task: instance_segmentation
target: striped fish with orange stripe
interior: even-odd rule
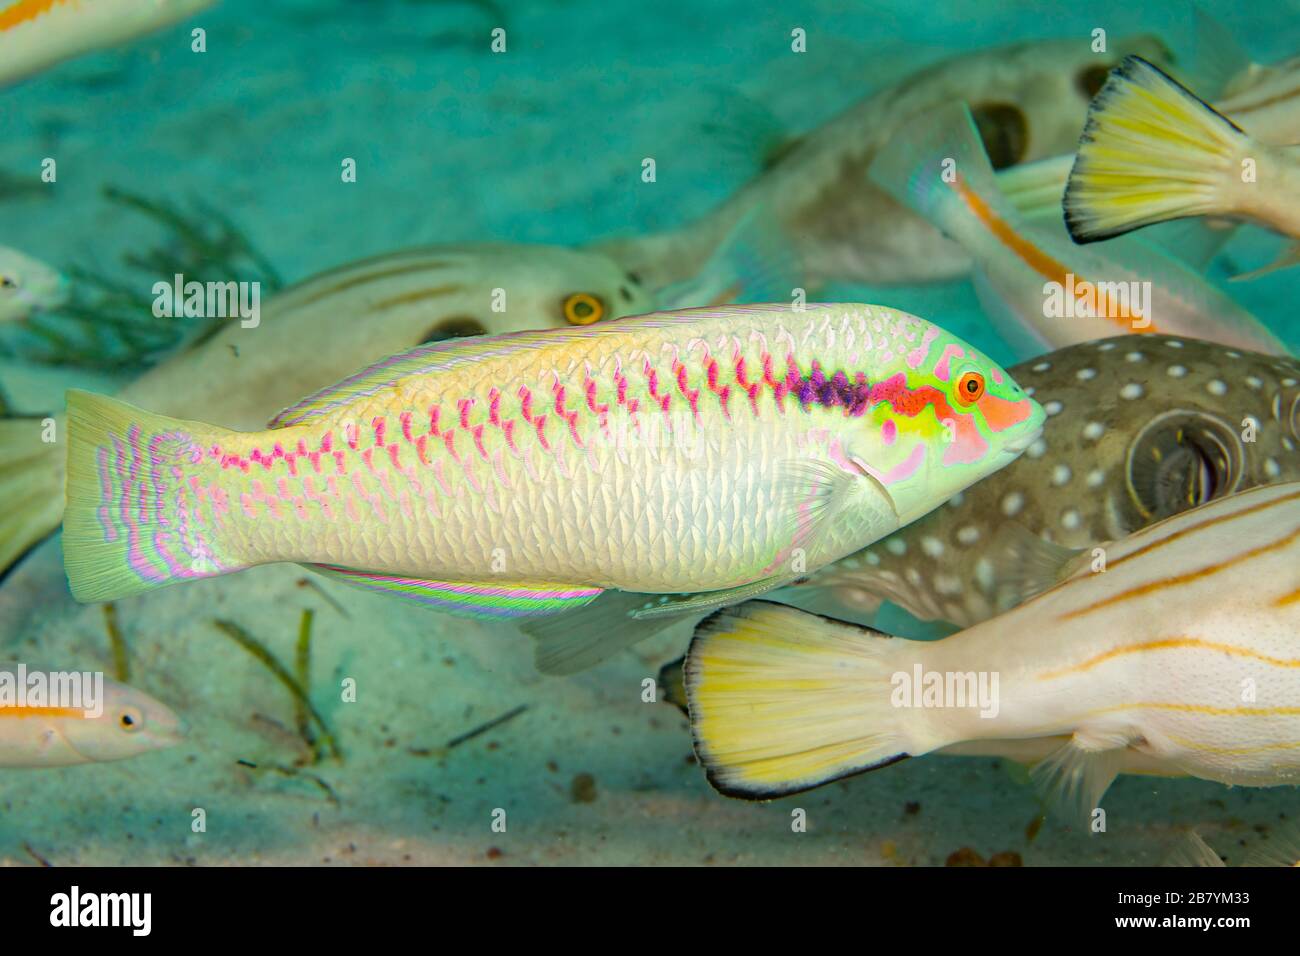
[[[0,9],[0,86],[21,80],[64,60],[130,40],[179,22],[213,5],[217,0],[31,0],[14,0]]]
[[[1287,346],[1259,320],[1189,266],[1135,236],[1125,236],[1097,246],[1074,245],[1061,223],[1028,222],[1000,192],[967,106],[960,104],[937,111],[903,132],[871,167],[870,176],[897,199],[927,218],[969,253],[975,262],[974,283],[984,309],[1002,337],[1023,356],[1122,333],[1159,333],[1184,335],[1270,354],[1288,355]]]
[[[1061,583],[1013,610],[940,641],[911,641],[767,602],[751,602],[718,612],[699,625],[686,661],[686,687],[697,751],[715,786],[731,795],[768,799],[904,759],[937,751],[996,754],[1037,763],[1033,772],[1055,796],[1081,810],[1095,807],[1117,774],[1126,771],[1192,776],[1233,785],[1264,786],[1300,783],[1300,482],[1255,488],[1187,511],[1076,559],[1063,573]]]
[[[39,670],[20,663],[0,663],[0,768],[28,768],[55,767],[124,759],[178,744],[184,733],[182,721],[166,706],[149,695],[94,672]]]

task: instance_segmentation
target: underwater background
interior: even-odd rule
[[[670,706],[642,702],[642,682],[683,650],[689,632],[680,628],[573,678],[536,674],[529,640],[510,630],[432,614],[379,596],[306,581],[301,567],[272,566],[117,601],[113,615],[70,599],[57,536],[38,548],[0,584],[0,658],[114,671],[113,627],[129,652],[130,683],[174,707],[190,724],[185,744],[129,761],[40,771],[0,770],[0,864],[942,864],[956,853],[1041,865],[1157,864],[1191,828],[1231,860],[1299,809],[1292,789],[1231,789],[1204,781],[1121,777],[1107,795],[1108,832],[1093,837],[1050,816],[1018,767],[996,759],[923,758],[763,805],[716,795],[693,759],[686,719]],[[773,137],[810,129],[879,87],[952,53],[1033,38],[1157,32],[1176,45],[1189,32],[1190,4],[938,2],[934,3],[528,2],[228,0],[188,21],[113,50],[70,61],[0,93],[0,241],[57,266],[148,289],[159,276],[132,262],[159,245],[160,221],[119,198],[124,193],[182,211],[215,210],[237,228],[285,283],[350,260],[416,244],[490,240],[575,244],[680,225],[704,213],[754,176]],[[929,317],[1007,364],[1014,359],[984,318],[968,281],[913,288],[829,287],[821,300],[878,302]],[[1246,229],[1217,261],[1210,277],[1297,349],[1300,269],[1227,285],[1234,257],[1257,264],[1266,240]],[[0,388],[12,414],[59,409],[67,386],[109,391],[129,379],[133,369],[53,367],[12,357],[0,362]],[[1298,52],[1300,2],[1201,3],[1257,61],[1273,62]],[[291,663],[309,626],[311,720],[249,643]],[[40,159],[59,156],[58,184],[39,183]],[[340,182],[340,157],[357,159],[357,182]],[[207,53],[190,52],[189,30],[207,29]],[[506,28],[508,53],[491,54],[489,33]],[[807,53],[790,52],[792,28],[807,30]],[[791,832],[792,809],[807,810],[807,832]],[[358,701],[342,704],[337,688],[352,677]],[[641,181],[641,160],[656,158],[656,182]],[[206,832],[192,831],[194,808],[206,811]],[[492,827],[498,809],[509,817],[505,833]]]

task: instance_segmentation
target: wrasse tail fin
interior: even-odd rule
[[[724,794],[751,799],[771,799],[902,760],[911,750],[901,724],[910,711],[891,706],[891,675],[898,669],[894,651],[900,642],[879,632],[823,618],[780,605],[758,601],[719,611],[699,624],[687,655],[685,681],[696,751],[712,785]]]
[[[62,487],[64,443],[60,441],[47,442],[43,440],[46,426],[41,418],[8,418],[0,420],[0,507],[0,577],[28,551],[57,529],[62,518],[63,504]]]
[[[220,540],[220,526],[203,513],[202,499],[215,489],[202,483],[220,469],[219,464],[207,461],[204,452],[210,443],[232,433],[214,426],[165,418],[102,395],[74,390],[68,392],[68,453],[63,545],[65,565],[74,598],[83,602],[111,600],[186,579],[208,577],[245,568],[249,564],[225,553]]]
[[[1076,242],[1085,243],[1113,237],[1150,224],[1180,218],[1230,212],[1229,204],[1221,197],[1221,185],[1231,177],[1239,155],[1250,140],[1240,129],[1162,71],[1138,56],[1129,56],[1115,69],[1092,103],[1063,201],[1067,226]]]
[[[1103,795],[1120,772],[1125,750],[1132,741],[1128,736],[1096,738],[1076,733],[1049,756],[1032,768],[1031,777],[1043,790],[1051,802],[1071,819],[1080,820],[1088,818],[1098,806]]]
[[[550,585],[523,584],[512,582],[449,582],[370,572],[310,563],[308,568],[322,575],[350,585],[402,598],[427,608],[458,616],[482,620],[502,620],[559,614],[591,602],[602,592],[600,588],[576,588],[560,584]]]

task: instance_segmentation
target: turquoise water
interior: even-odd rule
[[[227,216],[286,280],[409,245],[492,240],[573,244],[679,226],[706,212],[758,173],[765,142],[808,130],[897,77],[952,53],[1033,38],[1151,31],[1186,40],[1191,19],[1184,5],[1085,4],[889,3],[660,3],[244,2],[229,0],[181,25],[59,65],[0,94],[0,241],[58,267],[150,285],[129,258],[168,240],[156,222],[106,198],[105,187]],[[1220,847],[1295,811],[1290,791],[1240,791],[1192,781],[1121,780],[1112,792],[1116,838],[1091,842],[1051,822],[1032,840],[1025,831],[1040,809],[1031,789],[993,760],[921,761],[817,791],[811,831],[791,841],[788,802],[751,806],[715,796],[692,764],[685,722],[673,711],[639,704],[640,681],[681,650],[680,632],[570,680],[538,678],[525,639],[483,626],[427,616],[364,594],[320,596],[295,569],[276,567],[121,601],[117,613],[134,661],[132,683],[182,711],[193,729],[187,745],[127,762],[45,771],[0,771],[0,791],[15,810],[0,819],[0,861],[32,862],[28,847],[57,862],[706,862],[939,863],[960,846],[1019,853],[1026,863],[1156,862],[1190,826]],[[65,589],[57,537],[39,547],[0,586],[0,650],[66,667],[107,666],[112,657],[101,610],[76,606]],[[312,697],[339,738],[345,759],[317,759],[295,732],[293,701],[265,668],[211,623],[233,620],[291,661],[302,609],[316,614]],[[1300,269],[1230,284],[1227,275],[1266,260],[1277,241],[1246,229],[1215,262],[1210,278],[1297,347]],[[1013,357],[983,316],[968,282],[884,289],[832,285],[822,299],[880,302],[933,318],[1004,361]],[[0,389],[13,413],[56,411],[64,387],[112,390],[140,369],[41,368],[18,353],[0,365]],[[1202,3],[1257,62],[1273,62],[1298,52],[1300,3]],[[341,703],[332,687],[351,677],[364,689],[357,708]],[[523,706],[508,722],[452,747],[459,735]],[[191,811],[202,805],[219,825],[195,834]],[[57,184],[38,184],[42,159],[58,158]],[[808,53],[790,52],[793,28],[807,30]],[[499,807],[516,820],[504,834],[490,826]],[[206,29],[207,53],[190,51],[193,27]],[[490,32],[506,29],[507,52],[490,52]],[[657,181],[641,182],[643,157],[656,158]],[[356,182],[341,181],[340,162],[356,159]]]

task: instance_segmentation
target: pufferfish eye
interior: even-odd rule
[[[136,732],[143,728],[144,724],[143,716],[138,709],[132,707],[128,707],[119,712],[117,720],[120,729],[132,733]]]
[[[985,393],[985,378],[980,372],[968,371],[961,376],[957,385],[955,397],[958,402],[963,405],[970,405],[976,403]]]
[[[601,319],[605,313],[605,306],[599,298],[587,293],[573,293],[566,298],[563,303],[563,313],[566,320],[571,324],[580,326],[593,324]]]

